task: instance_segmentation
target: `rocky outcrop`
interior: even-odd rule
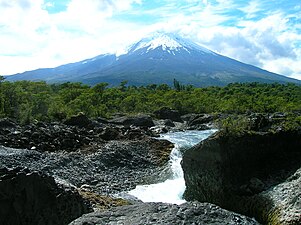
[[[249,119],[250,129],[256,131],[260,131],[269,129],[273,123],[273,120],[275,120],[274,116],[271,116],[270,118],[266,115],[258,113],[253,113],[255,114],[251,114],[248,119]]]
[[[190,130],[204,130],[211,129],[214,127],[215,127],[214,121],[219,118],[219,115],[203,114],[198,114],[192,113],[190,114],[186,114],[182,116],[181,117],[185,124],[185,129]]]
[[[151,182],[164,169],[173,146],[171,142],[152,138],[153,132],[147,127],[139,127],[132,124],[129,126],[112,124],[102,120],[105,123],[90,120],[80,113],[79,115],[71,118],[67,125],[62,123],[46,123],[38,122],[23,126],[16,124],[11,121],[6,119],[2,120],[3,126],[0,127],[0,165],[9,167],[24,166],[34,170],[38,170],[55,177],[57,179],[61,179],[77,187],[84,185],[91,186],[92,191],[96,190],[98,194],[104,195],[113,194],[123,191],[134,189],[138,184]],[[145,125],[149,122],[153,123],[150,117],[147,116],[137,117],[136,124]],[[17,149],[11,149],[6,147],[11,147]]]
[[[87,214],[73,221],[70,225],[81,225],[88,224],[92,225],[97,224],[101,225],[112,224],[122,224],[126,225],[139,224],[147,225],[154,224],[215,224],[248,225],[257,225],[258,223],[253,219],[222,209],[215,205],[207,203],[202,203],[193,202],[180,205],[176,205],[160,203],[144,203],[133,205],[114,208],[106,211]]]
[[[41,122],[35,123],[29,125],[21,126],[14,123],[9,120],[2,120],[3,126],[0,126],[0,144],[8,147],[24,149],[30,149],[37,150],[42,152],[46,151],[50,152],[65,151],[71,152],[79,150],[84,150],[92,146],[96,146],[102,145],[108,141],[115,140],[127,140],[142,139],[146,136],[153,136],[152,132],[148,129],[143,127],[127,126],[111,124],[102,124],[95,121],[89,122],[87,128],[80,123],[70,123],[74,125],[68,125],[56,122],[52,123],[45,123]]]
[[[188,125],[191,126],[202,124],[208,123],[213,121],[214,117],[212,115],[206,114],[192,114],[189,119],[188,121]]]
[[[301,169],[299,169],[283,182],[279,184],[268,190],[261,193],[257,196],[255,196],[249,204],[252,204],[253,208],[253,214],[262,215],[263,218],[271,224],[278,224],[285,225],[283,224],[296,225],[301,224]],[[269,204],[267,207],[267,202]]]
[[[92,127],[92,122],[85,114],[81,113],[80,114],[73,116],[72,116],[68,119],[63,122],[67,125],[82,127]]]
[[[31,169],[42,171],[56,178],[62,179],[71,184],[77,187],[84,185],[89,186],[98,193],[103,195],[114,194],[133,189],[139,184],[151,182],[161,170],[165,169],[165,165],[169,159],[169,155],[174,145],[168,141],[154,139],[146,136],[143,138],[132,140],[121,140],[111,141],[101,145],[91,145],[80,151],[72,152],[39,152],[34,150],[14,149],[0,147],[0,165],[9,167],[20,166],[25,166]]]
[[[151,117],[147,115],[138,115],[134,117],[126,116],[115,118],[109,121],[110,123],[127,126],[145,127],[151,127],[155,125]]]
[[[171,109],[167,107],[162,107],[162,108],[154,112],[154,115],[159,119],[169,119],[176,122],[183,122],[183,119],[182,121],[180,113],[176,110]]]
[[[8,127],[0,127],[0,144],[8,147],[37,150],[42,152],[47,151],[51,152],[56,151],[60,151],[64,150],[69,152],[78,150],[83,148],[91,143],[105,143],[96,135],[101,132],[102,132],[102,128],[86,129],[73,126],[69,126],[59,123],[45,123],[39,122],[39,123],[22,126]]]
[[[168,119],[167,119],[163,121],[163,124],[166,126],[171,127],[175,127],[176,126],[174,122],[172,120]]]
[[[185,152],[182,163],[186,185],[185,198],[188,200],[198,200],[202,202],[210,202],[219,205],[224,208],[255,217],[261,222],[269,224],[300,224],[301,207],[300,196],[301,196],[300,179],[300,171],[293,175],[295,171],[301,167],[301,131],[282,131],[280,130],[272,132],[250,132],[236,135],[220,132],[211,137]],[[265,121],[261,119],[254,123],[258,127],[262,127],[266,126]]]
[[[58,187],[53,178],[37,172],[31,172],[27,169],[18,168],[10,170],[6,168],[2,168],[0,171],[0,224],[5,225],[12,225],[16,224],[21,225],[37,225],[52,224],[63,225],[67,224],[81,215],[92,211],[91,206],[84,201],[77,191],[71,189],[67,190],[61,187]]]
[[[12,120],[8,118],[2,118],[4,119],[0,119],[0,127],[5,128],[11,128],[16,127],[16,123]]]
[[[162,119],[158,120],[154,120],[155,126],[151,127],[150,130],[152,133],[152,135],[158,135],[169,132],[176,132],[188,130],[187,129],[186,123],[182,122],[177,122],[173,121],[170,119]]]

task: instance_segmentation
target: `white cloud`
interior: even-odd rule
[[[181,31],[195,40],[213,50],[219,53],[246,63],[254,65],[273,72],[301,79],[301,67],[300,63],[301,57],[301,51],[298,46],[301,44],[301,35],[289,24],[289,20],[281,13],[275,13],[257,21],[253,21],[247,20],[239,22],[238,27],[223,26],[221,22],[209,27],[201,21],[197,21],[189,25],[186,23]],[[214,17],[215,13],[211,15]]]
[[[246,18],[249,19],[256,17],[256,14],[263,9],[261,9],[261,5],[259,1],[257,0],[252,0],[254,1],[250,1],[247,6],[240,8],[238,9],[240,10],[246,14]]]
[[[141,0],[72,0],[67,6],[67,10],[63,12],[53,14],[49,14],[45,9],[45,4],[43,0],[20,0],[12,1],[0,0],[0,48],[1,74],[11,74],[43,67],[51,67],[66,63],[80,60],[110,51],[114,51],[119,48],[125,43],[133,42],[133,36],[137,37],[137,26],[131,23],[119,22],[115,22],[110,19],[114,13],[129,9],[133,3],[140,4]]]
[[[46,4],[45,2],[43,6],[47,8],[51,8],[55,6],[53,2],[46,2]]]

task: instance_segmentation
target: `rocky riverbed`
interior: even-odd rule
[[[137,185],[153,182],[164,169],[173,146],[169,141],[156,139],[159,133],[171,130],[182,130],[187,128],[187,123],[172,121],[180,118],[178,112],[168,113],[173,110],[163,109],[157,113],[159,117],[163,112],[171,117],[164,117],[160,120],[153,120],[150,116],[144,115],[133,117],[123,116],[108,120],[100,118],[93,121],[82,114],[72,117],[62,123],[45,123],[39,122],[22,126],[9,119],[0,119],[0,145],[2,145],[0,153],[0,166],[5,167],[14,167],[19,166],[43,172],[76,187],[84,186],[101,194],[109,195],[132,189]],[[191,115],[185,120],[193,119],[197,116]],[[175,113],[179,117],[174,117]]]
[[[162,179],[162,174],[165,174],[169,155],[174,146],[171,142],[154,138],[163,132],[191,129],[207,129],[213,126],[212,122],[217,116],[201,114],[191,114],[182,116],[177,112],[166,107],[156,112],[156,121],[147,115],[140,115],[135,117],[121,116],[108,120],[100,118],[93,121],[81,114],[73,117],[61,123],[43,123],[39,122],[28,125],[20,125],[9,119],[0,119],[0,166],[1,170],[0,187],[4,194],[0,194],[0,205],[10,204],[9,210],[3,211],[1,224],[67,224],[77,217],[94,209],[95,213],[85,215],[72,223],[75,224],[211,224],[224,224],[225,220],[228,224],[258,224],[255,220],[223,209],[215,205],[207,203],[188,203],[179,206],[170,204],[156,203],[144,203],[124,194],[128,190],[134,189],[136,185],[152,183]],[[285,201],[291,202],[290,193],[287,188],[295,190],[298,185],[299,176],[292,176],[288,179],[290,173],[285,173],[286,181],[280,179],[277,187],[275,182],[267,186],[268,182],[264,181],[264,187],[260,189],[260,177],[256,179],[245,178],[259,188],[256,192],[269,197],[276,204],[281,204]],[[191,178],[198,176],[199,167],[192,173],[186,170],[186,181],[189,186],[187,193],[187,199],[205,200],[192,197],[188,194],[194,186],[189,183]],[[74,204],[75,209],[65,213],[66,219],[60,219],[62,214],[52,208],[59,209],[64,205]],[[252,121],[252,126],[259,127],[267,124],[265,118],[257,115]],[[274,187],[274,193],[285,192],[285,200],[280,201],[278,195],[271,196],[271,192],[262,192]],[[236,208],[229,208],[209,198],[206,201],[253,216],[256,215],[245,211],[240,211]],[[247,185],[243,190],[251,190],[251,196],[253,191],[249,183],[244,183],[239,186]],[[35,202],[32,214],[28,208],[33,205],[32,201]],[[31,194],[37,190],[38,200]],[[127,199],[120,199],[115,196],[122,196]],[[193,193],[198,193],[199,189],[194,189]],[[289,211],[281,210],[282,215]],[[50,198],[51,204],[46,203]],[[231,142],[234,147],[236,142]],[[63,204],[61,199],[66,199]],[[296,191],[297,200],[299,195]],[[60,196],[70,196],[61,198]],[[59,223],[50,221],[60,221]]]
[[[71,118],[63,123],[45,123],[39,122],[26,125],[21,125],[9,119],[0,119],[0,166],[2,170],[0,185],[4,194],[0,196],[0,205],[11,205],[2,214],[1,224],[65,224],[84,213],[90,212],[92,208],[98,210],[140,202],[127,196],[127,201],[116,197],[116,195],[135,188],[139,184],[153,183],[160,178],[160,174],[165,170],[170,153],[174,146],[170,141],[155,139],[163,129],[165,133],[170,129],[177,130],[184,129],[183,124],[169,119],[153,121],[151,117],[143,115],[136,117],[119,117],[109,121],[102,119],[93,121],[81,114]],[[72,193],[69,199],[64,198],[67,205],[76,199],[87,208],[76,213],[66,212],[66,218],[61,220],[62,212],[54,211],[63,206],[62,199],[54,196],[68,195],[71,189]]]
[[[89,122],[87,127],[80,126],[72,126],[58,123],[52,124],[39,123],[34,125],[20,126],[13,124],[0,129],[0,139],[4,145],[10,146],[15,148],[1,147],[0,156],[0,165],[3,167],[26,167],[31,170],[35,170],[43,172],[76,187],[84,186],[94,190],[98,193],[109,195],[132,189],[138,184],[146,183],[156,174],[160,173],[168,159],[174,145],[168,141],[151,138],[149,130],[137,127],[128,127],[113,125],[100,125],[91,127]]]

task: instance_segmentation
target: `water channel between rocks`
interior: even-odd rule
[[[170,141],[175,144],[175,146],[170,155],[169,165],[171,172],[170,176],[164,181],[160,183],[153,184],[147,185],[139,185],[134,189],[128,192],[131,195],[136,197],[144,202],[159,202],[179,204],[186,202],[182,197],[185,190],[185,184],[182,167],[181,166],[182,155],[182,151],[194,145],[207,138],[217,130],[211,129],[213,130],[197,131],[193,131],[177,132],[162,134],[160,139],[166,139]]]

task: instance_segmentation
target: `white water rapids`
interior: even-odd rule
[[[205,139],[215,132],[217,130],[206,130],[204,131],[190,131],[169,133],[161,135],[160,139],[166,139],[170,141],[175,144],[175,146],[171,153],[169,163],[170,168],[172,172],[171,176],[163,182],[154,184],[146,185],[139,185],[134,189],[128,192],[131,195],[136,197],[144,202],[161,202],[179,204],[186,202],[182,197],[185,190],[185,183],[182,168],[180,163],[182,159],[182,154],[180,150],[191,147],[196,144]]]

